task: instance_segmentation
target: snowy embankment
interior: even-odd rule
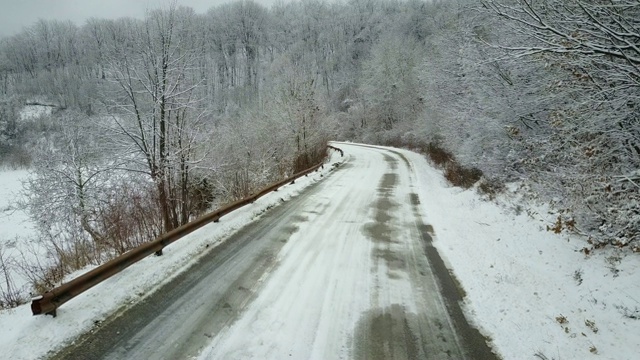
[[[296,180],[295,184],[287,185],[280,189],[261,198],[254,203],[225,216],[217,223],[211,223],[165,248],[161,257],[149,256],[68,302],[58,309],[57,319],[50,316],[32,316],[29,303],[13,309],[0,311],[0,359],[34,359],[43,358],[66,345],[75,338],[88,331],[107,317],[127,305],[137,302],[186,269],[206,251],[215,246],[248,223],[255,220],[268,209],[278,205],[297,195],[306,187],[322,179],[332,168],[331,164],[342,160],[333,150],[330,158],[321,171]],[[88,268],[65,277],[69,280],[89,270]],[[20,223],[13,223],[14,227],[20,227]]]
[[[638,276],[640,269],[640,257],[629,252],[610,248],[593,252],[588,256],[580,251],[587,245],[585,240],[564,233],[559,235],[546,230],[547,225],[553,226],[555,216],[540,206],[521,211],[516,190],[500,196],[496,202],[483,201],[475,190],[465,190],[448,186],[441,173],[430,166],[423,156],[407,151],[401,151],[413,164],[417,176],[425,223],[433,225],[435,245],[466,291],[465,305],[467,317],[492,339],[495,347],[504,359],[637,359],[640,352],[640,284]]]

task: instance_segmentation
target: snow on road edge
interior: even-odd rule
[[[440,171],[433,168],[422,155],[405,150],[386,148],[403,154],[412,163],[419,187],[419,194],[424,222],[433,226],[435,234],[434,245],[466,291],[465,311],[470,321],[492,340],[494,347],[504,359],[636,359],[640,351],[640,285],[637,274],[640,269],[640,258],[626,251],[607,249],[586,257],[580,250],[586,245],[585,240],[569,234],[558,235],[546,230],[546,225],[552,224],[555,215],[542,205],[532,206],[525,212],[518,206],[516,189],[503,195],[495,202],[483,200],[474,189],[466,190],[449,186]]]
[[[220,222],[209,224],[165,248],[161,257],[149,256],[70,301],[58,309],[58,317],[44,316],[32,316],[29,303],[13,309],[0,311],[0,358],[13,360],[42,358],[62,348],[124,306],[138,302],[185,270],[202,256],[205,249],[219,244],[247,224],[256,220],[268,209],[278,205],[300,194],[307,187],[325,177],[333,168],[332,164],[345,161],[334,151],[330,151],[330,157],[320,171],[298,179],[294,184],[286,185],[277,191],[266,195],[255,202],[221,218]],[[89,270],[88,268],[70,275],[65,279],[71,279]]]

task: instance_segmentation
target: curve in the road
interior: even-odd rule
[[[490,359],[495,357],[478,331],[469,326],[460,307],[461,296],[455,283],[431,242],[432,227],[423,223],[411,164],[400,152],[345,144],[340,144],[349,160],[325,180],[310,187],[304,193],[269,212],[231,237],[153,295],[113,316],[55,357],[59,359],[180,359],[198,357],[205,359]]]

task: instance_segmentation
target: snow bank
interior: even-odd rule
[[[551,225],[554,217],[541,206],[524,212],[512,201],[514,193],[506,194],[495,202],[483,201],[476,191],[449,187],[440,172],[431,167],[422,155],[398,149],[412,162],[420,185],[419,194],[425,223],[433,225],[435,245],[466,291],[465,309],[469,319],[482,329],[483,333],[492,339],[494,346],[505,359],[637,359],[640,352],[640,284],[638,280],[640,257],[611,249],[599,250],[587,257],[579,251],[585,246],[585,240],[565,234],[558,235],[546,230],[546,225]]]

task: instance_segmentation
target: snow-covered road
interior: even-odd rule
[[[422,223],[417,186],[410,161],[398,152],[340,143],[349,159],[326,180],[311,186],[304,193],[249,225],[199,261],[194,267],[163,287],[157,295],[149,297],[77,342],[77,346],[59,356],[66,358],[132,358],[271,359],[441,359],[490,358],[491,354],[480,335],[468,326],[455,300],[459,297],[454,284],[430,243],[430,225]]]

